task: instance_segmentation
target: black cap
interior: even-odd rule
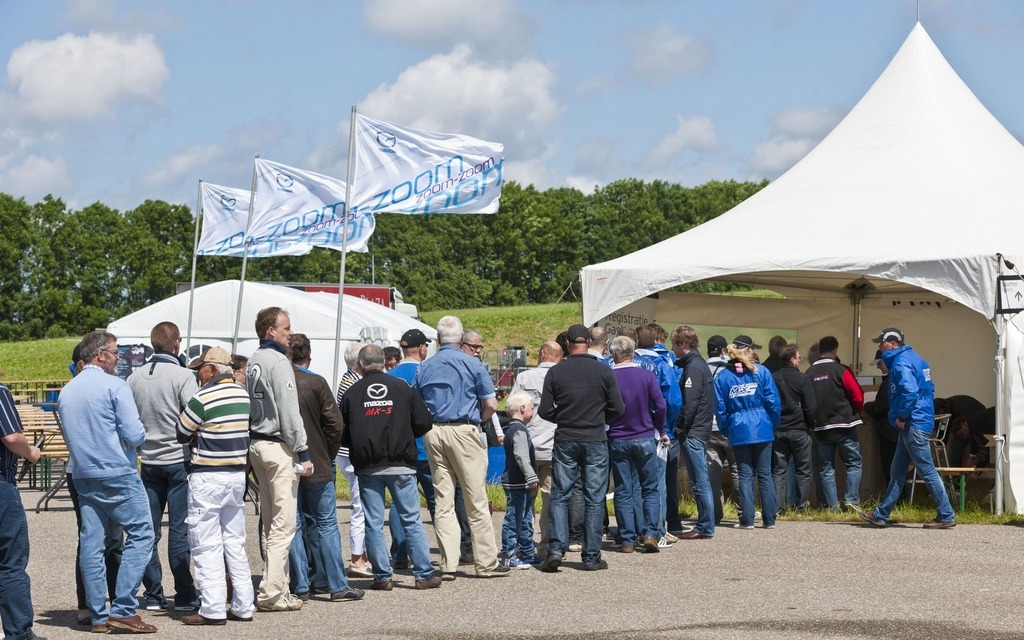
[[[591,334],[588,328],[581,324],[573,324],[567,331],[567,336],[568,342],[580,344],[581,343],[585,343],[591,340]]]
[[[410,329],[403,334],[401,338],[400,345],[404,348],[408,348],[417,347],[422,345],[431,343],[431,339],[430,341],[420,329]]]
[[[876,350],[872,364],[877,365],[877,364],[882,358],[883,352],[879,349],[880,350]]]
[[[715,353],[719,353],[726,348],[728,343],[724,336],[718,335],[712,335],[707,342],[707,350],[709,354]]]
[[[73,349],[72,358],[72,364],[76,364],[82,359],[81,354],[83,343],[79,342]]]
[[[886,341],[893,341],[903,343],[904,341],[904,334],[898,328],[890,327],[882,330],[878,337],[872,339],[873,343],[879,344]]]
[[[751,337],[747,335],[739,335],[732,341],[734,345],[744,348],[751,348],[756,350],[762,348],[762,346],[754,343]]]

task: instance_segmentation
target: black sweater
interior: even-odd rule
[[[682,368],[683,372],[679,382],[683,398],[683,404],[680,415],[675,426],[677,436],[681,438],[688,437],[699,439],[706,444],[709,440],[714,417],[715,399],[712,383],[714,378],[706,362],[697,350],[693,350],[676,361],[676,366]]]
[[[772,375],[780,393],[781,403],[781,410],[780,423],[775,431],[804,430],[809,432],[814,429],[816,422],[816,399],[809,376],[791,366],[784,366]]]
[[[624,413],[624,404],[616,381],[611,369],[588,354],[573,354],[551,368],[545,377],[540,404],[538,411],[540,417],[556,424],[555,441],[607,441],[605,425]]]

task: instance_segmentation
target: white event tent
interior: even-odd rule
[[[312,358],[310,369],[331,381],[337,373],[332,367],[335,351],[336,322],[338,305],[337,293],[310,293],[287,287],[247,282],[244,287],[237,353],[248,356],[259,346],[253,322],[259,310],[271,306],[279,306],[288,311],[294,332],[307,334],[311,342]],[[384,346],[398,346],[402,334],[409,329],[418,328],[436,345],[436,330],[404,314],[367,300],[347,295],[344,299],[340,372],[344,370],[343,356],[345,347],[352,342],[374,343]],[[192,326],[192,345],[218,346],[231,350],[240,280],[227,280],[196,288]],[[109,323],[107,330],[117,336],[119,344],[150,344],[150,331],[159,322],[172,321],[180,328],[184,342],[188,324],[189,292],[183,292]]]
[[[979,375],[995,396],[1000,434],[1006,434],[1007,473],[996,484],[996,499],[1006,487],[1008,508],[1024,508],[1024,317],[996,313],[999,276],[1013,276],[1020,285],[1018,269],[1024,266],[1024,147],[988,112],[950,66],[921,25],[917,24],[881,76],[841,123],[806,157],[766,188],[724,214],[682,234],[627,255],[582,269],[585,322],[589,324],[643,297],[681,284],[710,280],[747,283],[779,292],[793,305],[791,326],[795,328],[822,309],[846,309],[834,323],[852,336],[854,367],[871,360],[876,346],[867,340],[890,323],[905,328],[909,342],[929,360],[937,376],[945,370],[950,382]],[[718,324],[776,326],[781,323],[758,325],[756,314],[739,320],[744,304],[733,300],[734,315],[719,318]],[[982,351],[963,358],[956,348],[967,341]]]

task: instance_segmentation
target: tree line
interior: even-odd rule
[[[764,187],[768,182],[713,181],[696,187],[631,179],[614,182],[587,195],[574,188],[537,189],[511,182],[504,185],[499,212],[493,215],[379,215],[370,253],[348,255],[346,282],[387,283],[400,289],[406,300],[425,310],[556,302],[583,266],[611,259],[679,234],[726,211]],[[53,195],[33,204],[0,192],[0,341],[79,335],[174,294],[176,283],[190,281],[195,225],[191,208],[151,199],[123,213],[99,202],[74,211]],[[306,256],[249,260],[247,281],[338,282],[340,252],[316,248]],[[199,256],[196,280],[208,282],[240,278],[241,258]]]

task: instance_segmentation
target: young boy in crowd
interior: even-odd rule
[[[532,397],[526,390],[513,390],[506,399],[506,414],[512,419],[504,431],[504,444],[506,465],[502,478],[502,485],[505,491],[507,508],[502,531],[502,550],[499,558],[511,569],[526,569],[540,561],[536,558],[533,536],[533,505],[538,485],[535,452],[531,437],[525,425],[532,419],[535,409]]]

